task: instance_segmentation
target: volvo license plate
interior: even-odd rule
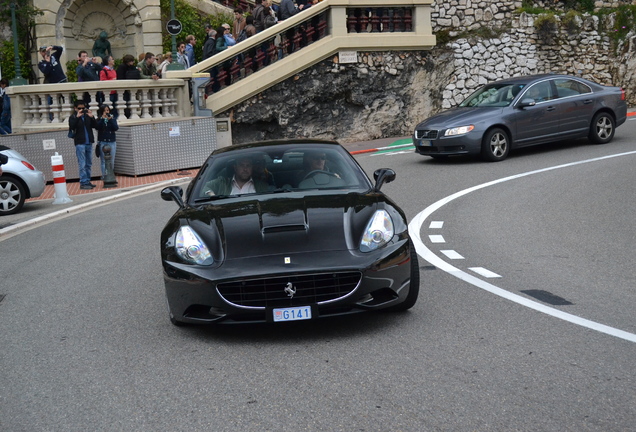
[[[291,321],[312,319],[311,306],[304,306],[302,307],[279,308],[273,309],[273,318],[274,322]]]
[[[420,146],[424,147],[425,146],[432,146],[432,141],[428,140],[421,140],[420,142]]]

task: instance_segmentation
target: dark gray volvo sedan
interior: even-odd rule
[[[566,139],[588,138],[593,143],[604,144],[612,140],[616,127],[626,121],[627,107],[624,89],[619,87],[603,86],[581,78],[563,75],[544,74],[540,75],[516,77],[490,83],[480,88],[455,108],[445,111],[418,124],[414,132],[413,139],[416,153],[437,158],[444,158],[450,155],[477,154],[487,161],[500,161],[506,158],[512,149]]]

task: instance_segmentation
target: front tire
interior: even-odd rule
[[[495,128],[486,132],[482,140],[481,157],[486,161],[496,162],[504,160],[508,156],[510,148],[510,139],[507,133],[503,129]]]
[[[9,176],[0,176],[0,215],[9,215],[18,212],[23,206],[26,199],[26,192],[24,187],[21,182]]]
[[[409,287],[409,292],[405,300],[401,303],[390,308],[389,310],[398,312],[405,311],[413,307],[418,299],[420,284],[420,273],[417,253],[412,242],[410,242],[410,251],[411,271]]]
[[[615,123],[613,118],[609,113],[602,112],[595,115],[595,116],[590,127],[589,139],[592,143],[599,144],[604,144],[610,142],[613,138],[615,131]]]

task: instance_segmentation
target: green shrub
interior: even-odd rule
[[[550,41],[557,30],[558,26],[558,22],[556,16],[553,12],[541,13],[534,21],[534,26],[537,31],[538,36],[543,40]]]
[[[562,18],[562,22],[566,30],[571,34],[577,33],[581,29],[579,24],[582,14],[573,10],[569,10]]]
[[[2,77],[10,80],[16,78],[15,61],[14,45],[12,40],[8,41],[3,41],[0,47],[0,65],[2,72]],[[31,62],[24,46],[21,43],[18,47],[18,49],[20,60],[21,76],[24,78],[29,79],[33,73]]]

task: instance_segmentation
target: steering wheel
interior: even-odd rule
[[[318,174],[325,174],[336,178],[340,178],[340,177],[337,173],[321,170],[313,170],[308,173],[304,176],[303,181],[307,179],[311,178]]]

